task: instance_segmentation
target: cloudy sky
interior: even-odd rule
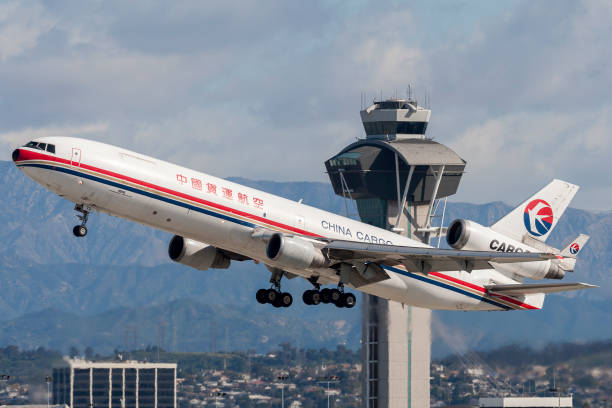
[[[612,1],[468,1],[342,2],[334,0],[302,2],[247,0],[237,2],[83,1],[48,2],[27,0],[0,2],[0,148],[6,161],[13,147],[40,135],[74,135],[109,142],[220,176],[243,176],[256,179],[327,181],[322,162],[364,133],[359,119],[360,95],[402,96],[410,83],[420,98],[428,92],[433,112],[428,134],[451,147],[469,163],[456,200],[479,202],[500,200],[515,204],[555,176],[583,186],[574,203],[579,208],[612,210],[612,143],[607,142],[612,130]]]

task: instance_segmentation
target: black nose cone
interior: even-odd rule
[[[19,159],[20,151],[19,149],[15,149],[12,154],[12,159],[13,161],[17,161]]]

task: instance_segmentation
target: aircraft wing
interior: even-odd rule
[[[546,284],[517,284],[491,285],[485,286],[488,291],[510,295],[522,295],[540,293],[552,293],[592,288],[598,288],[598,286],[585,283],[568,283]]]
[[[399,246],[336,240],[325,245],[322,249],[331,261],[346,262],[354,261],[367,263],[372,262],[387,266],[404,265],[410,272],[421,272],[462,270],[487,269],[493,268],[489,262],[502,263],[509,263],[539,261],[557,258],[552,254],[540,253],[510,253],[491,251],[470,251],[421,247]]]

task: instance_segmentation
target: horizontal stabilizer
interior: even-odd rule
[[[592,288],[598,288],[598,286],[580,282],[578,283],[569,283],[547,284],[517,284],[491,285],[485,286],[488,291],[491,292],[501,293],[509,295],[521,295],[541,293],[552,293]]]

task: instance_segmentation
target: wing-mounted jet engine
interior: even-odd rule
[[[274,233],[269,240],[266,249],[266,254],[268,258],[290,268],[302,269],[311,268],[318,268],[327,266],[328,262],[320,249],[315,247],[311,241],[297,236],[288,236],[278,233]]]
[[[169,244],[168,251],[169,256],[172,261],[203,271],[210,269],[225,269],[229,268],[231,260],[229,256],[223,251],[213,246],[177,235],[174,235]]]

